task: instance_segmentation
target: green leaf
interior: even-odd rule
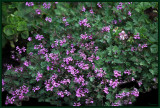
[[[23,31],[27,30],[27,23],[24,21],[22,21],[18,23],[17,31]]]
[[[152,53],[157,53],[158,51],[158,45],[154,44],[150,47],[151,54]]]
[[[24,39],[27,39],[29,36],[29,32],[27,31],[25,31],[21,33],[21,37]]]
[[[90,81],[93,82],[95,78],[96,77],[89,77]]]
[[[10,35],[14,35],[16,33],[15,28],[16,27],[12,25],[8,25],[3,28],[3,32],[7,35],[6,38],[9,39],[13,39],[14,37]]]

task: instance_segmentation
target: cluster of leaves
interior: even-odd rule
[[[2,25],[3,29],[2,36],[2,47],[4,47],[8,40],[10,42],[11,46],[11,47],[15,48],[15,47],[14,43],[18,41],[19,35],[20,35],[22,39],[27,39],[29,36],[29,30],[27,26],[27,21],[23,18],[24,17],[19,15],[20,13],[18,12],[22,12],[22,8],[20,4],[19,6],[19,3],[15,2],[3,2],[2,5]],[[26,13],[28,12],[23,12]]]
[[[73,105],[104,106],[129,104],[135,100],[137,94],[132,93],[133,91],[137,93],[136,88],[125,88],[120,90],[117,85],[118,85],[135,80],[139,85],[138,93],[149,91],[152,87],[157,87],[158,71],[158,26],[157,19],[149,19],[149,15],[145,13],[145,10],[151,7],[157,8],[158,3],[152,2],[128,2],[121,3],[115,2],[100,2],[102,3],[90,2],[65,2],[51,3],[49,9],[44,8],[44,3],[40,2],[36,2],[33,6],[28,6],[24,3],[15,3],[18,9],[14,13],[7,17],[6,25],[4,26],[3,30],[6,36],[10,37],[20,33],[23,39],[31,39],[27,44],[27,52],[28,56],[21,58],[21,66],[6,70],[4,77],[4,89],[12,93],[24,85],[28,87],[29,92],[28,92],[19,96],[38,98],[40,102],[50,102],[51,104],[61,106],[63,103]],[[53,88],[53,90],[48,90],[46,82],[50,80],[51,79],[60,85]],[[80,25],[80,21],[85,19],[87,19],[91,27]],[[130,95],[122,98],[116,98],[117,95],[122,93],[130,93]],[[61,91],[66,91],[64,90],[70,91],[71,95],[63,97],[64,93],[58,94]],[[25,99],[19,99],[19,97],[15,97],[13,103],[16,104]],[[123,30],[128,37],[124,39],[119,38]],[[59,83],[65,79],[71,80],[66,85]],[[114,73],[115,69],[122,73],[117,78]],[[76,95],[80,87],[83,92],[80,97]],[[117,84],[114,88],[111,82],[118,80]],[[134,36],[139,32],[140,39],[135,39]],[[37,39],[38,34],[43,35],[44,39]],[[86,39],[81,37],[86,34],[87,34],[93,38],[86,37]],[[108,27],[109,31],[103,31],[102,27]],[[40,89],[34,92],[33,88],[38,86]],[[52,18],[51,22],[46,21],[46,17]],[[65,62],[68,57],[70,57],[69,64]],[[82,78],[77,83],[76,79],[80,77]],[[118,9],[118,5],[122,5],[122,9]],[[141,48],[145,43],[148,47]],[[132,74],[123,73],[127,70]],[[24,69],[21,71],[17,71],[20,67]],[[83,89],[87,89],[89,91],[84,93]],[[35,11],[38,9],[40,14]],[[69,25],[64,24],[67,21]],[[81,11],[85,6],[85,10]],[[75,64],[79,61],[79,65]],[[40,80],[36,80],[39,76]],[[63,21],[64,16],[66,21]],[[28,38],[30,32],[31,36]],[[88,59],[92,59],[93,56],[93,61]],[[90,11],[92,9],[94,13]],[[134,50],[131,50],[133,46]]]

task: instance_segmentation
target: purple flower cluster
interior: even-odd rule
[[[70,85],[70,79],[65,79],[59,82],[62,84],[67,85],[68,82]]]
[[[31,66],[31,62],[30,62],[26,60],[23,64],[28,67],[30,64]]]
[[[80,78],[74,77],[74,82],[79,84],[82,83],[82,86],[86,85],[85,80],[83,77],[85,76],[81,75],[78,77]]]
[[[119,83],[118,79],[114,79],[116,80],[114,82],[112,78],[109,82],[109,86],[111,86],[113,88],[117,87]]]
[[[36,78],[37,82],[43,77],[43,74],[39,72],[38,71]]]
[[[13,90],[12,93],[10,94],[12,94],[14,98],[18,97],[20,101],[21,100],[25,97],[24,94],[27,94],[29,91],[29,87],[28,87],[24,85],[23,86],[18,89],[17,88],[14,92]]]
[[[35,4],[32,2],[26,2],[26,4],[24,5],[29,6],[33,6]]]
[[[122,9],[122,4],[124,3],[120,2],[118,6],[117,4],[117,10],[121,9],[120,10]]]
[[[23,67],[18,67],[20,68],[15,68],[15,72],[20,72],[18,71],[22,72],[23,71]]]
[[[136,97],[140,96],[139,95],[139,92],[137,88],[134,88],[133,92],[132,90],[130,94]]]
[[[12,104],[14,103],[15,99],[15,97],[11,97],[10,99],[8,95],[6,98],[5,105]]]
[[[64,18],[63,16],[62,21],[65,22],[65,26],[68,26],[69,24],[66,20],[65,16]]]
[[[88,89],[86,88],[78,88],[76,91],[76,96],[79,97],[84,97],[85,95],[85,93],[89,93]]]
[[[89,23],[86,22],[88,22],[87,17],[86,19],[82,19],[84,20],[79,21],[80,26],[84,25],[83,26],[91,27]]]
[[[128,98],[130,96],[130,92],[125,92],[123,91],[122,93],[118,94],[117,93],[115,97],[117,98],[115,99],[120,98],[121,99],[127,96]]]
[[[103,91],[105,92],[103,93],[109,94],[108,88],[106,86]]]
[[[37,34],[35,38],[35,39],[40,40],[44,39],[43,35]]]
[[[63,62],[66,62],[64,63],[69,64],[70,61],[73,61],[73,58],[71,57],[66,57],[68,58],[63,58]]]
[[[84,70],[88,70],[89,68],[89,64],[84,64],[84,62],[82,61],[78,62],[80,61],[77,61],[76,65],[79,65],[77,66]]]
[[[117,70],[114,70],[114,75],[116,78],[120,76],[121,76],[121,72]]]
[[[146,45],[148,44],[143,44],[143,45],[140,44],[137,46],[142,48],[142,49],[149,46]]]
[[[52,19],[48,17],[46,17],[45,20],[49,22],[52,22]]]
[[[89,98],[88,99],[87,98],[85,102],[86,104],[90,104],[94,103],[93,98]]]
[[[110,30],[110,26],[107,26],[102,28],[102,32],[109,32]]]
[[[135,34],[137,35],[134,35],[134,39],[140,39],[139,33]]]
[[[39,86],[35,86],[37,87],[33,87],[32,89],[34,92],[41,89],[40,88]]]
[[[43,8],[48,9],[51,7],[51,3],[48,3],[48,5],[45,1],[43,4]]]
[[[59,75],[56,74],[52,75],[52,77],[50,79],[46,80],[44,84],[45,84],[46,91],[53,91],[53,88],[56,87],[60,87],[60,84],[55,81],[55,80],[58,76]]]
[[[37,9],[36,8],[36,12],[39,16],[41,14],[41,10]]]
[[[81,34],[80,36],[82,37],[80,38],[86,40],[88,37],[88,39],[92,39],[92,35],[88,36],[86,33],[85,31],[85,34]]]
[[[66,43],[66,39],[64,38],[62,38],[64,39],[59,41],[60,45],[61,46]]]
[[[106,73],[102,68],[98,69],[96,68],[94,72],[96,73],[96,77],[104,77],[102,76],[106,75]]]
[[[74,101],[74,105],[72,106],[81,106],[80,102],[76,103]]]
[[[131,71],[130,70],[126,70],[125,69],[124,74],[126,74],[130,75],[131,73]]]
[[[17,49],[20,55],[21,53],[26,51],[26,49],[27,48],[23,47],[20,49],[18,45],[16,48],[16,51]]]

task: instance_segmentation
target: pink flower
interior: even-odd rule
[[[129,11],[128,10],[128,15],[131,16],[131,12]]]
[[[110,30],[110,26],[107,26],[102,28],[102,32],[109,32]]]
[[[117,79],[118,76],[121,76],[121,72],[117,70],[114,70],[114,75]]]
[[[134,35],[134,39],[140,39],[139,33],[136,34],[138,35]]]
[[[32,37],[28,37],[28,41],[32,41]]]
[[[99,8],[102,8],[101,4],[98,2],[97,5]]]
[[[90,12],[92,14],[94,14],[93,9],[91,9]]]
[[[119,32],[120,38],[120,40],[124,40],[128,38],[128,36],[123,30],[120,34]]]
[[[106,86],[103,91],[107,94],[109,93],[108,90],[108,88]]]
[[[86,9],[83,5],[82,11],[85,12]]]

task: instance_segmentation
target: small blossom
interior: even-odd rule
[[[119,32],[120,38],[120,40],[124,40],[128,38],[128,36],[123,30],[120,34]]]
[[[86,9],[83,5],[82,10],[84,13]]]
[[[135,34],[137,35],[134,35],[134,39],[140,39],[139,33]]]
[[[32,37],[28,37],[28,41],[32,41]]]
[[[41,10],[37,9],[36,8],[36,12],[39,16],[41,14]]]
[[[128,15],[131,16],[131,12],[129,11],[128,10]]]
[[[92,14],[94,14],[93,9],[91,9],[90,12]]]
[[[32,2],[26,2],[26,6],[33,6],[35,4]]]
[[[98,2],[97,5],[99,8],[102,8],[101,4]]]

